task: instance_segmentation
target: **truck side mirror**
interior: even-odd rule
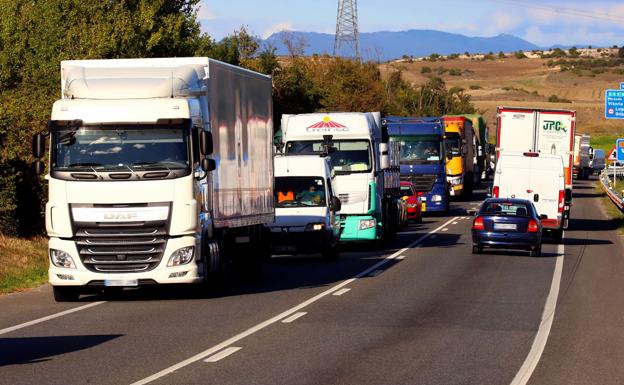
[[[40,160],[37,160],[33,162],[33,166],[35,174],[37,175],[41,175],[45,171],[45,167],[44,163]]]
[[[213,153],[213,139],[212,134],[213,133],[202,130],[200,132],[200,151],[201,155],[205,156],[209,155]]]
[[[203,158],[201,162],[201,167],[204,172],[208,172],[212,171],[216,169],[216,164],[215,160],[208,158]]]
[[[534,194],[533,199],[534,202],[538,202],[539,200],[539,194]]]
[[[593,147],[589,147],[588,152],[590,160],[593,160],[594,156],[594,151]]]
[[[45,152],[45,136],[40,133],[38,133],[32,136],[32,151],[33,157],[37,158],[38,159],[42,158]]]
[[[339,198],[335,196],[332,196],[331,200],[332,208],[335,211],[340,211],[341,209],[341,202]]]
[[[452,160],[453,156],[452,154],[452,150],[451,149],[447,149],[446,152],[446,156],[447,160]]]
[[[380,160],[380,166],[381,170],[385,170],[389,168],[390,166],[389,160],[389,156],[387,154],[385,155],[381,155]]]
[[[570,189],[566,189],[565,192],[565,201],[567,202],[571,202],[572,200],[572,190]]]

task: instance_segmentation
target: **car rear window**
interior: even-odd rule
[[[526,204],[519,203],[503,202],[493,202],[489,203],[485,203],[482,209],[483,214],[495,215],[518,216],[526,217],[530,215],[530,210]]]

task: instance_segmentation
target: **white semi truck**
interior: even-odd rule
[[[48,130],[33,136],[33,152],[36,158],[42,158],[48,135],[50,146],[48,181],[49,195],[45,213],[50,255],[49,279],[57,301],[75,300],[84,290],[115,286],[122,287],[147,285],[196,283],[222,277],[234,265],[254,267],[268,248],[264,225],[274,221],[272,138],[272,83],[270,77],[207,58],[162,58],[158,59],[138,59],[63,61],[61,65],[61,99],[54,103]],[[41,173],[45,166],[39,159],[34,166]]]
[[[328,145],[332,168],[336,175],[336,193],[341,202],[340,214],[342,231],[340,238],[340,242],[369,241],[383,240],[397,232],[400,219],[400,205],[399,142],[389,142],[386,126],[382,128],[380,114],[376,113],[317,113],[293,115],[283,115],[281,124],[282,140],[287,155],[321,154]]]

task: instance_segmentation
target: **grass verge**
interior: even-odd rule
[[[618,227],[617,231],[619,235],[624,235],[624,214],[615,205],[607,195],[604,190],[600,181],[597,181],[594,188],[596,194],[599,194],[602,207],[609,218],[613,219],[617,223]]]
[[[8,293],[38,286],[46,282],[47,280],[48,259],[47,254],[47,239],[42,237],[27,239],[8,237],[0,235],[0,294]]]

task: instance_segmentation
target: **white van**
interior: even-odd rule
[[[279,255],[311,254],[321,253],[324,259],[335,259],[339,257],[338,242],[341,234],[340,217],[341,201],[335,196],[334,187],[334,172],[330,164],[329,157],[314,155],[303,155],[281,156],[274,157],[275,189],[275,222],[268,225],[271,235],[271,244],[272,254]]]
[[[561,156],[540,154],[540,153],[529,152],[527,153],[511,153],[501,154],[497,162],[492,193],[493,197],[526,199],[533,202],[541,219],[543,229],[549,231],[559,241],[562,237],[565,223],[563,218],[566,196],[564,168]]]
[[[593,157],[590,163],[591,166],[594,172],[599,173],[605,168],[606,164],[605,155],[605,151],[601,149],[595,149],[593,155]]]

